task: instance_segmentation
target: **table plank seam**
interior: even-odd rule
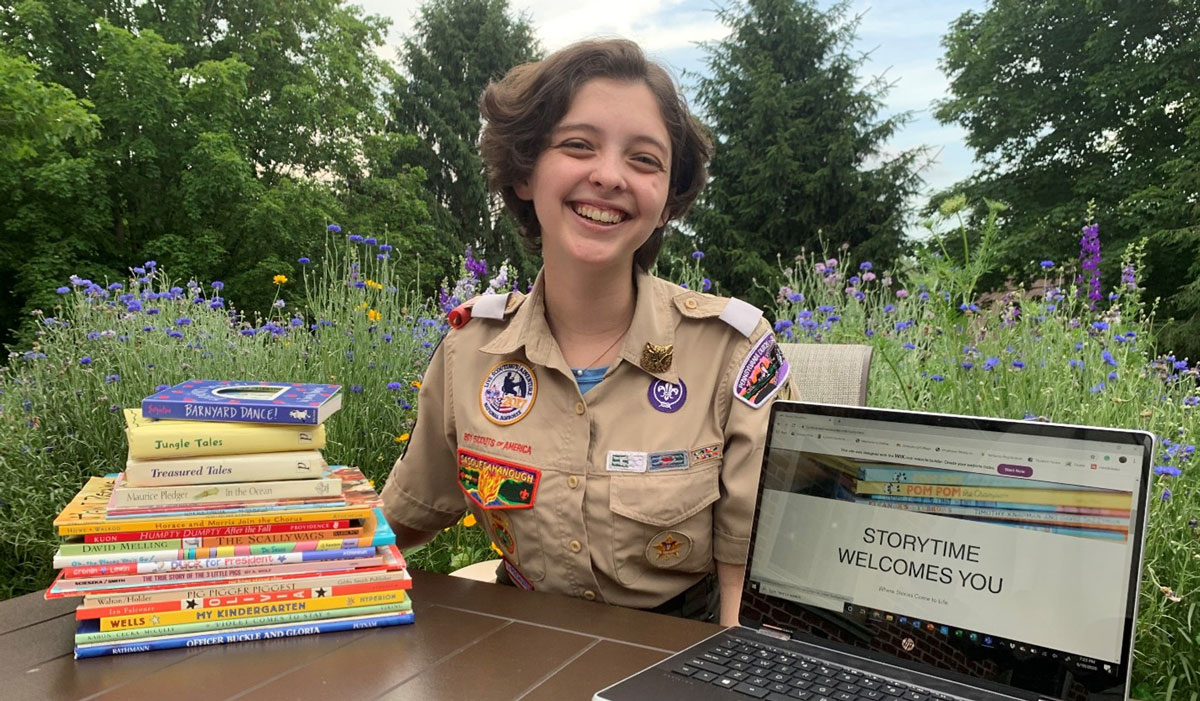
[[[40,619],[0,633],[0,638],[10,634],[20,632],[32,627],[50,622],[60,618],[69,617],[73,618],[75,614],[73,610],[69,612]]]
[[[542,684],[592,649],[602,641],[599,639],[594,639],[591,643],[548,673],[541,677],[532,685],[515,698],[514,701],[519,701],[527,696],[535,690]]]
[[[80,697],[77,701],[88,701],[110,693],[141,679],[138,677],[131,677],[130,679],[84,697]],[[169,669],[174,666],[185,662],[196,656],[197,650],[190,650],[191,654],[186,655],[179,660],[163,666],[154,671],[156,674],[164,670]],[[112,659],[112,657],[102,657],[97,659]],[[143,653],[134,653],[138,655]]]
[[[665,652],[669,654],[675,654],[678,650],[657,647],[628,641],[587,632],[524,620],[519,620],[521,624],[582,636],[595,638],[599,641],[605,641],[628,646],[641,648],[658,652]],[[437,604],[445,608],[498,619],[512,621],[512,619],[498,614],[492,614],[474,609]]]
[[[359,630],[355,636],[346,636],[348,639],[342,644],[335,647],[324,654],[315,657],[303,663],[297,664],[242,691],[226,698],[229,701],[242,697],[263,687],[299,669],[309,666],[343,648],[355,642],[365,636],[370,631],[366,630]]]
[[[423,668],[403,679],[374,697],[376,699],[386,696],[418,676],[430,672],[448,660],[477,645],[485,639],[512,625],[514,621],[498,616],[489,617],[505,620],[504,624],[488,632],[486,636],[476,639],[455,649],[440,657],[433,663]],[[443,607],[445,608],[475,613],[466,609],[458,609],[454,607]]]

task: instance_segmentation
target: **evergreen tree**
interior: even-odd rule
[[[711,181],[689,221],[695,232],[695,245],[707,253],[706,266],[729,292],[747,297],[759,304],[768,304],[773,296],[761,286],[773,286],[780,272],[775,259],[790,260],[804,245],[811,249],[849,244],[851,257],[885,267],[901,252],[906,202],[920,186],[917,165],[921,150],[910,150],[888,158],[881,149],[908,116],[879,117],[887,87],[879,78],[860,88],[856,72],[864,59],[850,55],[858,22],[848,17],[845,2],[824,13],[812,0],[747,0],[721,10],[718,16],[733,30],[727,39],[705,46],[710,76],[698,78],[697,104],[715,135],[716,150],[710,169]]]
[[[478,101],[487,83],[503,76],[513,66],[539,58],[540,53],[528,18],[512,16],[507,0],[430,0],[421,7],[414,34],[405,41],[402,60],[404,76],[396,81],[390,100],[390,129],[419,137],[397,152],[393,163],[423,167],[427,177],[427,191],[434,226],[441,232],[444,243],[461,251],[463,245],[474,245],[495,264],[505,257],[528,273],[532,272],[516,233],[515,222],[504,212],[499,199],[489,196],[482,164],[477,148],[481,126]]]

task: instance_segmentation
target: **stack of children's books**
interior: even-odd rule
[[[341,407],[340,388],[332,385],[259,383],[230,381],[189,381],[146,397],[140,410],[125,410],[129,457],[123,472],[91,479],[53,522],[64,540],[53,561],[60,572],[45,598],[82,596],[75,639],[76,658],[371,628],[411,623],[410,579],[373,487],[356,467],[327,467],[320,451],[325,445],[325,420]]]

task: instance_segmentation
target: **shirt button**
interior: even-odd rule
[[[584,404],[582,402],[578,402],[575,406],[575,412],[579,415],[583,415],[586,409]]]
[[[578,487],[579,481],[578,477],[574,475],[568,476],[568,487],[571,489],[575,489]]]
[[[596,593],[590,590],[583,591],[583,598],[589,601],[594,601],[596,598]]]
[[[568,544],[569,549],[574,553],[578,553],[581,551],[582,547],[581,543],[577,540],[571,540]]]
[[[696,309],[698,305],[697,301],[693,298],[688,298],[684,303],[684,305],[687,309],[692,310]]]

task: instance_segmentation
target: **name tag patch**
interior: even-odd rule
[[[715,459],[720,459],[723,454],[723,446],[719,443],[706,446],[691,451],[691,461],[693,465]]]
[[[529,508],[534,505],[541,474],[540,470],[468,451],[460,448],[458,452],[458,478],[460,486],[468,497],[483,509],[518,509]]]
[[[781,388],[786,382],[789,370],[789,365],[778,346],[772,333],[767,331],[751,349],[739,368],[733,391],[736,398],[754,409],[766,404]]]
[[[494,366],[482,383],[480,391],[480,401],[481,409],[490,422],[500,425],[508,425],[520,420],[529,412],[535,401],[537,389],[536,378],[531,368],[524,363],[516,361],[505,361]]]
[[[618,451],[608,451],[606,462],[606,470],[610,472],[619,472],[642,473],[647,472],[648,454],[644,452]]]
[[[677,470],[683,470],[689,468],[689,456],[688,452],[680,450],[681,451],[667,451],[650,453],[648,457],[648,467],[649,471],[654,472]]]

